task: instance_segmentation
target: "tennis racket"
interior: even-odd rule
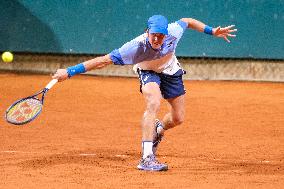
[[[41,112],[43,107],[44,99],[45,95],[49,89],[51,89],[58,81],[57,79],[53,79],[47,84],[45,88],[33,95],[16,101],[6,110],[5,115],[6,122],[17,125],[22,125],[30,122],[36,118]],[[41,94],[41,99],[40,97]]]

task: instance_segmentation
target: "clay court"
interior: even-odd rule
[[[6,123],[2,115],[0,123],[1,144],[0,149],[0,188],[155,188],[283,188],[284,182],[284,126],[284,83],[256,82],[209,81],[185,81],[187,91],[186,98],[186,120],[182,125],[168,132],[159,149],[158,155],[159,161],[168,163],[170,169],[166,172],[148,172],[138,171],[136,167],[140,157],[140,143],[141,133],[140,122],[144,107],[143,99],[139,92],[138,80],[134,78],[83,76],[77,76],[69,80],[55,85],[47,94],[42,114],[35,121],[23,126],[16,126]],[[46,75],[21,75],[2,73],[0,77],[0,111],[3,116],[5,109],[17,99],[30,95],[43,88],[51,78]],[[160,117],[165,113],[168,107],[165,101],[162,105]]]

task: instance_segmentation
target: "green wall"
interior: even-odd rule
[[[116,1],[106,0],[3,0],[0,3],[1,12],[0,43],[0,51],[10,50],[17,52],[61,53],[92,54],[103,54],[107,53],[140,34],[144,31],[148,17],[154,14],[162,14],[169,18],[169,22],[175,21],[183,17],[191,17],[202,21],[212,26],[223,26],[235,24],[238,30],[236,38],[229,44],[224,41],[205,34],[189,30],[184,35],[177,49],[177,56],[194,57],[215,57],[238,58],[284,59],[284,0],[221,0],[217,1],[207,0],[193,0],[189,1],[169,0],[160,1],[156,0],[118,0]]]

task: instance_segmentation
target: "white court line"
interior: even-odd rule
[[[7,153],[16,153],[18,151],[2,151],[0,152]]]
[[[19,151],[7,150],[5,151],[0,151],[0,155],[1,153],[12,154],[43,154],[54,155],[58,155],[63,153],[53,153],[39,152],[31,152]]]
[[[117,154],[119,155],[115,155],[115,157],[127,158],[129,156],[127,155],[123,155]]]
[[[7,150],[5,151],[0,151],[0,155],[1,153],[4,154],[2,153],[11,154],[38,154],[53,155],[68,155],[75,156],[73,155],[82,156],[97,156],[97,154],[93,153],[83,153],[75,154],[69,153],[71,154],[67,153],[53,153],[37,152],[31,152],[19,151]],[[130,157],[128,155],[118,154],[113,156],[117,157],[124,158]]]
[[[93,153],[81,153],[77,154],[67,153],[55,153],[37,152],[29,152],[21,151],[7,150],[5,151],[0,151],[0,154],[36,154],[53,155],[66,155],[75,156],[73,155],[82,156],[97,156],[97,154]],[[215,159],[211,159],[212,160],[217,162],[220,161],[229,161],[244,162],[251,163],[249,162],[260,163],[266,164],[273,163],[271,164],[278,163],[279,163],[279,161],[263,160],[256,161],[252,160],[247,160],[243,159],[237,160],[230,160],[226,159],[214,158]],[[119,154],[115,155],[114,156],[114,157],[127,158],[129,157],[129,155]],[[210,159],[200,158],[193,158],[191,159],[200,160],[210,160]],[[164,156],[161,158],[165,159],[168,157]]]
[[[30,152],[16,151],[9,150],[7,151],[1,151],[1,153],[17,153],[30,154],[35,154],[39,152]]]
[[[266,163],[270,163],[270,161],[266,160],[262,161],[259,162]]]
[[[241,160],[237,160],[235,161],[247,163],[253,162],[262,163],[274,163],[278,161],[261,160],[258,161],[256,160],[257,161],[251,160],[239,159]],[[227,159],[223,159],[217,158],[219,159],[212,159],[215,161],[222,161]]]
[[[252,160],[246,159],[227,159],[215,158],[211,159],[207,158],[192,158],[190,159],[205,161],[212,161],[212,160],[216,162],[226,163],[231,162],[240,163],[244,162],[242,163],[253,163],[270,164],[279,164],[280,162],[280,160],[256,160],[250,159]],[[164,156],[163,158],[165,158]]]
[[[83,153],[79,154],[79,156],[96,156],[96,154],[92,154]]]

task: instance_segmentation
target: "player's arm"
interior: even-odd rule
[[[236,37],[236,35],[232,34],[232,33],[237,31],[238,30],[233,28],[236,26],[232,25],[225,27],[221,27],[213,28],[203,23],[202,22],[192,18],[182,18],[181,20],[186,23],[187,23],[187,27],[195,30],[201,32],[203,32],[210,35],[215,35],[213,36],[222,38],[228,42],[230,42],[231,41],[227,38],[230,37]]]
[[[54,75],[51,77],[54,79],[58,79],[58,81],[63,81],[77,74],[83,73],[89,71],[93,69],[99,69],[104,67],[108,65],[113,63],[111,59],[109,54],[107,54],[107,55],[94,58],[74,66],[69,67],[65,69],[58,69]]]
[[[58,79],[58,81],[63,81],[77,74],[83,73],[89,71],[93,69],[99,69],[104,67],[110,64],[119,65],[127,65],[134,64],[134,58],[136,53],[139,46],[139,40],[137,40],[144,37],[142,35],[131,41],[126,43],[121,47],[118,49],[116,49],[104,56],[97,57],[95,58],[65,69],[58,69],[52,78],[54,79]]]

